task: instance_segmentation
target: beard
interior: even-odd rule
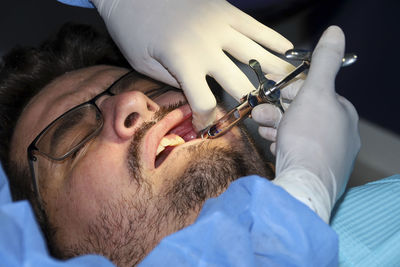
[[[69,255],[80,255],[84,253],[94,253],[104,255],[118,266],[130,266],[138,264],[164,237],[177,231],[193,223],[206,200],[219,195],[224,192],[232,181],[247,175],[255,174],[265,177],[272,177],[273,171],[257,150],[245,131],[241,128],[241,137],[230,147],[214,147],[211,139],[189,147],[184,151],[187,162],[186,168],[179,177],[163,177],[162,192],[157,194],[152,191],[151,186],[141,172],[139,145],[147,132],[154,124],[180,105],[175,105],[158,111],[153,122],[144,124],[133,139],[127,157],[127,163],[132,179],[138,189],[130,199],[122,198],[113,203],[105,203],[101,212],[88,228],[85,238],[76,246],[67,250]]]

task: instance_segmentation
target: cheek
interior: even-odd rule
[[[112,151],[95,151],[86,156],[75,166],[67,177],[55,203],[56,211],[56,225],[60,225],[69,230],[68,234],[75,233],[79,236],[86,225],[91,224],[107,203],[114,203],[124,197],[128,197],[135,191],[134,187],[135,183],[130,183],[127,169],[124,165],[126,161],[122,156]]]
[[[125,160],[110,151],[109,153],[93,153],[96,155],[90,158],[86,157],[82,162],[74,168],[68,180],[68,187],[70,190],[70,195],[79,203],[91,202],[93,207],[98,205],[96,204],[118,197],[127,187],[127,182],[129,179],[127,169],[125,166]]]
[[[151,180],[153,188],[155,194],[162,194],[165,192],[165,188],[169,185],[175,184],[182,176],[187,169],[189,165],[193,160],[195,163],[198,158],[198,154],[194,154],[190,147],[184,148],[170,155],[159,169],[156,169],[149,173],[144,173],[145,177],[149,177],[149,180]],[[240,137],[241,139],[241,134],[239,128],[235,127],[229,132],[220,138],[207,140],[207,145],[200,144],[200,150],[204,150],[204,153],[208,153],[211,155],[216,148],[223,148],[228,149],[239,144],[241,144]],[[202,154],[204,157],[206,154]],[[214,164],[211,161],[210,164]]]

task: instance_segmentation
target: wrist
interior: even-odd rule
[[[302,167],[290,167],[279,173],[275,179],[272,182],[284,189],[295,198],[306,205],[312,210],[323,220],[327,223],[329,223],[330,215],[334,203],[327,189],[318,176]]]
[[[328,157],[332,154],[324,151],[329,151],[324,149],[319,142],[314,141],[309,138],[305,138],[299,135],[295,136],[297,144],[292,145],[289,150],[282,151],[277,143],[276,166],[276,176],[279,176],[281,173],[290,171],[294,169],[310,173],[314,177],[316,177],[321,185],[328,194],[331,203],[335,203],[337,198],[339,186],[341,186],[340,181],[341,180],[337,173],[332,172],[332,165],[335,170],[335,164],[337,162]],[[303,146],[300,144],[307,144],[307,147]],[[341,167],[336,166],[336,169],[340,169]]]

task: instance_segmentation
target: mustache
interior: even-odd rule
[[[188,103],[185,101],[180,101],[175,103],[174,103],[167,106],[161,106],[160,109],[155,112],[152,119],[154,121],[149,123],[156,123],[163,119],[167,114],[176,109]]]
[[[141,186],[145,181],[141,174],[140,156],[140,152],[139,148],[142,141],[144,137],[151,127],[164,118],[167,114],[176,109],[186,104],[186,101],[181,101],[165,106],[160,107],[160,109],[155,112],[151,121],[143,123],[133,136],[131,143],[129,147],[127,156],[128,170],[131,176],[138,186]]]

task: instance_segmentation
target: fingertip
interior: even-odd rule
[[[205,79],[192,79],[186,80],[181,83],[183,91],[190,106],[192,111],[193,124],[196,130],[199,131],[203,129],[212,123],[215,119],[215,111],[217,103],[215,98],[208,86]]]
[[[216,112],[215,108],[206,112],[196,112],[192,107],[192,123],[194,127],[197,132],[203,130],[214,122],[216,117]]]
[[[253,108],[251,115],[254,120],[261,125],[264,126],[272,127],[278,124],[282,116],[282,115],[278,109],[274,106],[270,104],[260,104]]]
[[[340,27],[333,25],[334,26],[329,26],[324,32],[321,37],[315,49],[313,55],[313,59],[315,55],[322,51],[329,50],[327,49],[334,51],[332,52],[336,52],[338,57],[342,58],[344,53],[345,39],[344,33]]]
[[[343,30],[338,26],[336,25],[331,25],[324,31],[323,36],[324,38],[336,40],[343,39],[345,38]]]
[[[266,78],[270,80],[274,80],[272,81],[277,82],[283,78],[284,78],[284,75],[278,74],[268,73],[267,75],[266,73]]]
[[[278,59],[274,62],[272,61],[268,62],[271,66],[270,65],[268,69],[266,62],[261,62],[259,63],[263,63],[262,68],[265,73],[270,73],[272,74],[285,76],[289,73],[293,71],[295,68],[295,66],[288,62],[284,60],[277,57],[275,58]]]
[[[343,31],[339,27],[335,26],[330,26],[323,34],[320,39],[313,53],[312,58],[310,69],[308,75],[307,82],[319,84],[323,87],[328,88],[332,88],[324,85],[329,83],[333,83],[335,79],[337,73],[341,66],[344,53],[345,45],[345,41]]]
[[[258,129],[259,134],[264,138],[270,141],[271,141],[275,142],[276,140],[277,130],[273,128],[269,127],[264,127],[260,126]]]
[[[258,31],[257,37],[253,38],[263,45],[276,52],[283,55],[286,51],[294,48],[293,44],[286,38],[282,35],[276,31],[260,23],[259,33]]]
[[[270,150],[273,155],[276,156],[276,142],[273,142],[270,146]]]
[[[287,39],[283,37],[281,38],[283,38],[275,48],[275,51],[283,55],[287,52],[286,51],[290,50],[294,48],[294,45]]]

